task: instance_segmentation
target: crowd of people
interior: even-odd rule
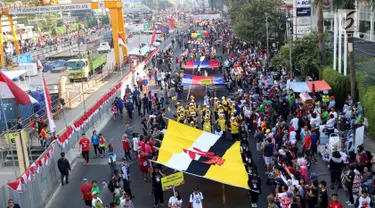
[[[103,136],[95,131],[90,139],[83,134],[80,140],[83,156],[87,165],[89,164],[88,152],[93,144],[95,155],[108,158],[112,177],[108,183],[103,185],[113,193],[113,202],[110,207],[133,208],[129,164],[136,157],[144,182],[151,181],[155,207],[164,204],[164,195],[161,184],[165,168],[153,162],[157,157],[157,148],[160,147],[167,124],[164,115],[174,111],[174,117],[177,121],[195,128],[227,137],[241,142],[241,153],[244,165],[249,175],[248,183],[252,207],[258,207],[259,196],[264,193],[262,187],[266,185],[272,187],[272,192],[267,193],[268,208],[279,208],[290,207],[294,208],[315,207],[339,208],[344,206],[338,201],[338,190],[343,187],[347,192],[349,197],[346,205],[361,208],[372,208],[375,177],[375,159],[370,152],[364,150],[363,146],[354,147],[353,138],[353,131],[363,124],[363,110],[360,103],[354,103],[349,95],[343,106],[336,102],[334,97],[325,92],[299,93],[294,92],[290,83],[297,80],[284,70],[264,65],[262,57],[268,50],[241,41],[232,33],[230,25],[220,20],[194,22],[194,28],[203,28],[211,34],[207,41],[212,47],[184,45],[183,55],[175,55],[172,48],[158,54],[154,59],[154,63],[148,77],[136,77],[137,84],[132,88],[127,85],[124,98],[116,98],[111,107],[115,118],[122,115],[125,108],[130,121],[126,124],[122,142],[124,154],[120,169],[116,168],[116,155],[111,144],[107,144]],[[206,59],[215,58],[218,47],[213,47],[216,39],[226,59],[219,67],[223,70],[228,94],[219,98],[207,92],[201,105],[195,101],[195,97],[191,96],[188,103],[183,102],[181,96],[183,89],[181,83],[184,73],[178,66],[181,60],[182,64],[188,60],[199,60],[203,55]],[[103,207],[97,182],[84,179],[80,192],[87,206],[98,208]],[[329,182],[319,179],[319,174],[310,172],[309,168],[322,162],[317,155],[321,155],[329,167],[331,179]],[[196,187],[188,199],[190,208],[203,208],[203,194]],[[167,203],[168,207],[177,208],[182,207],[183,200],[177,190]],[[141,119],[141,132],[134,132],[132,127],[133,111],[135,107]],[[195,29],[191,29],[177,36],[177,40],[180,48],[190,33]],[[158,93],[153,93],[149,89],[145,94],[145,89],[152,80],[158,87]],[[338,142],[332,149],[329,139],[334,135],[338,136]],[[256,152],[252,152],[248,142],[256,143]],[[65,164],[64,176],[68,184],[66,173],[71,167]],[[261,170],[256,164],[264,161],[265,169]],[[267,181],[261,181],[260,176],[264,172],[267,176]],[[173,74],[172,61],[176,61],[176,70]],[[331,196],[328,195],[328,187],[333,190]],[[176,92],[175,96],[171,95],[171,91]],[[308,95],[311,99],[302,99]],[[302,80],[313,80],[307,77]]]

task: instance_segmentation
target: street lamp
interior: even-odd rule
[[[290,72],[290,76],[294,75],[293,74],[292,59],[292,47],[291,38],[289,37],[290,35],[290,24],[292,20],[290,17],[287,17],[286,20],[286,31],[287,37],[286,37],[288,41],[289,55],[289,62]]]
[[[87,112],[86,110],[86,106],[84,92],[84,82],[82,74],[83,70],[82,68],[80,72],[81,82],[81,86],[82,90],[83,102],[84,110],[85,114]],[[82,58],[80,48],[80,41],[81,37],[78,37],[78,52],[79,60],[83,59]]]
[[[266,62],[268,66],[269,54],[269,41],[268,26],[268,15],[269,14],[265,13],[266,19],[266,40],[267,48],[266,52],[267,56],[267,62]]]

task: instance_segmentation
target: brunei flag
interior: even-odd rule
[[[186,64],[184,65],[183,66],[184,69],[190,69],[197,68],[199,65],[201,69],[206,68],[218,68],[219,66],[219,61],[217,60],[210,60],[208,61],[186,61]]]
[[[196,176],[205,178],[225,184],[237,187],[248,189],[247,180],[248,182],[248,175],[241,158],[240,149],[240,142],[235,142],[230,139],[196,129],[169,119],[168,123],[168,127],[161,145],[158,158],[156,162],[164,165],[170,168]]]
[[[201,85],[223,85],[225,84],[224,79],[223,77],[203,76],[198,76],[185,74],[183,77],[181,84],[182,86]]]

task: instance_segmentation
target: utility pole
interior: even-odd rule
[[[287,22],[286,26],[287,26],[286,28],[288,44],[289,52],[289,65],[290,75],[292,78],[293,74],[292,57],[292,44],[290,36],[290,25],[291,21],[289,17],[287,17]]]

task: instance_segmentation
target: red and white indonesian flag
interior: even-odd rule
[[[150,45],[151,46],[153,46],[155,41],[157,29],[157,27],[155,24],[154,28],[151,40]]]
[[[6,75],[2,72],[0,72],[0,98],[6,99],[10,99],[15,98],[18,103],[19,104],[24,105],[28,105],[33,103],[37,103],[37,100],[36,100],[25,92],[20,88]]]
[[[43,85],[43,91],[45,100],[46,110],[47,117],[49,121],[49,128],[50,132],[54,132],[56,128],[52,115],[52,106],[50,94],[44,77],[44,73],[42,72],[41,72],[42,81]]]
[[[15,191],[15,192],[19,193],[23,193],[24,191],[24,185],[21,178],[18,178],[16,181],[7,183],[8,187]]]
[[[120,34],[118,34],[118,41],[119,45],[126,47],[126,45],[124,40]]]

